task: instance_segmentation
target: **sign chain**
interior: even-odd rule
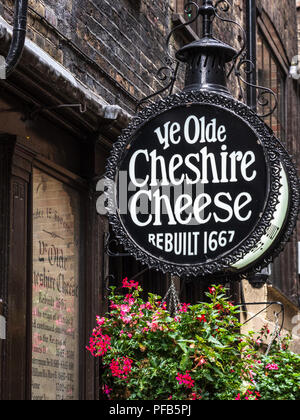
[[[162,303],[167,303],[167,307],[169,312],[171,313],[178,314],[179,309],[180,305],[180,301],[178,295],[173,278],[171,278],[171,283],[169,288],[165,296],[162,301]]]

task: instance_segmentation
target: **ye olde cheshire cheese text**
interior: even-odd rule
[[[148,235],[148,242],[167,252],[175,251],[172,245],[175,241],[185,242],[186,246],[179,246],[183,255],[196,255],[199,232],[178,232],[174,235],[174,227],[177,226],[183,230],[182,226],[197,225],[202,231],[208,223],[214,223],[217,236],[220,229],[227,241],[233,240],[234,234],[233,229],[222,230],[225,224],[248,223],[252,215],[251,205],[253,198],[247,187],[257,178],[258,174],[255,168],[256,158],[255,153],[251,150],[242,150],[227,151],[230,143],[225,125],[220,125],[216,118],[211,119],[190,115],[185,119],[184,124],[169,121],[154,130],[153,135],[153,150],[149,148],[142,148],[135,151],[130,158],[128,172],[131,184],[136,190],[129,202],[129,213],[133,223],[140,228],[166,226],[173,227],[173,233],[155,233]],[[195,194],[182,193],[171,200],[171,195],[163,193],[165,187],[196,186],[202,185],[201,193]],[[152,210],[146,216],[139,211],[141,201],[148,203]],[[237,188],[235,193],[233,188],[226,190],[226,185],[241,184],[246,186],[244,192]],[[180,152],[186,144],[185,150],[192,144],[193,152],[183,156]],[[214,187],[219,186],[218,193]],[[141,167],[144,174],[141,178]]]

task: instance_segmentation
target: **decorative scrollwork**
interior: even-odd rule
[[[136,113],[141,106],[141,105],[149,101],[156,96],[157,96],[168,90],[170,95],[172,94],[175,82],[176,82],[179,65],[179,64],[178,60],[176,63],[175,68],[171,66],[170,60],[168,60],[168,61],[170,65],[161,67],[157,72],[156,76],[160,81],[164,82],[169,79],[169,83],[164,87],[155,92],[139,101],[136,107]]]
[[[256,89],[256,90],[260,91],[257,98],[258,105],[262,107],[270,107],[270,111],[266,113],[262,114],[258,114],[259,117],[264,118],[268,117],[274,113],[278,106],[278,100],[276,94],[270,89],[266,87],[255,85],[247,81],[242,77],[241,70],[242,67],[245,66],[244,73],[247,75],[251,74],[252,72],[256,70],[254,64],[251,60],[242,58],[239,62],[235,67],[235,75],[237,76],[238,80],[242,82],[246,85]],[[270,95],[274,99],[275,103],[273,107],[271,107],[271,101],[265,95]]]
[[[231,6],[229,2],[227,1],[229,0],[218,0],[215,5],[215,8],[217,12],[219,6],[221,5],[220,9],[221,9],[222,12],[228,12],[230,10]]]
[[[179,61],[172,57],[169,52],[169,48],[170,40],[174,33],[180,29],[186,26],[190,25],[197,20],[200,15],[200,8],[198,4],[192,1],[189,2],[184,5],[184,11],[187,15],[192,14],[193,11],[192,8],[195,8],[195,16],[184,23],[177,26],[172,30],[171,30],[166,39],[166,46],[167,56],[165,60],[167,65],[161,67],[157,72],[156,77],[163,82],[170,80],[165,86],[152,94],[146,97],[139,101],[136,107],[136,113],[143,104],[149,101],[153,98],[159,95],[168,90],[170,96],[173,92],[174,85],[176,81],[179,67]]]
[[[196,21],[199,18],[201,10],[200,6],[196,3],[192,1],[187,3],[186,3],[184,7],[184,13],[188,15],[192,15],[192,7],[195,7],[196,11],[195,16],[191,19],[177,26],[171,31],[170,32],[167,37],[166,42],[167,48],[169,45],[169,43],[172,36],[175,32],[185,27],[190,25]]]
[[[215,6],[216,9],[215,16],[222,21],[225,22],[236,25],[240,30],[242,34],[242,45],[239,51],[233,59],[233,63],[227,75],[227,79],[233,71],[238,80],[238,82],[240,93],[240,98],[243,98],[243,90],[241,85],[241,81],[245,85],[260,91],[257,98],[258,105],[259,105],[263,108],[270,107],[270,110],[266,113],[257,115],[262,118],[266,118],[274,113],[278,106],[278,100],[276,94],[270,89],[266,87],[255,85],[249,82],[243,78],[241,70],[244,66],[243,70],[246,75],[250,75],[256,71],[256,67],[252,61],[246,58],[247,44],[247,36],[246,32],[242,26],[237,22],[233,20],[224,18],[218,14],[217,10],[217,6],[220,4],[225,3],[225,6],[220,10],[228,12],[230,6],[227,0],[218,0]],[[267,94],[274,98],[275,102],[274,106],[271,108],[271,100],[267,99]]]
[[[122,253],[113,251],[111,248],[114,244],[115,247],[119,247],[119,243],[117,239],[115,238],[111,238],[110,232],[105,234],[104,245],[104,249],[106,254],[110,257],[127,257],[131,255],[127,253]]]
[[[225,17],[220,16],[216,8],[215,12],[215,16],[220,20],[223,22],[229,23],[237,26],[240,30],[242,34],[242,46],[233,59],[233,63],[231,68],[227,75],[227,79],[229,77],[233,70],[234,70],[239,58],[244,56],[244,54],[247,48],[247,36],[246,32],[242,26],[237,22],[231,19],[223,18]],[[226,12],[230,9],[228,8],[223,8],[222,11],[226,11]],[[216,4],[220,3],[224,3],[225,2],[221,0]],[[226,3],[228,3],[227,0]]]

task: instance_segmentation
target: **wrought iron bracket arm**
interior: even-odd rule
[[[167,65],[163,66],[158,70],[156,75],[159,80],[164,82],[168,79],[168,83],[164,87],[142,99],[138,103],[135,109],[136,113],[143,104],[149,102],[153,98],[160,95],[164,92],[168,90],[170,95],[172,94],[177,77],[179,66],[180,65],[179,61],[170,59],[172,58],[167,58]]]
[[[274,113],[278,106],[278,99],[276,94],[269,88],[258,85],[256,85],[245,80],[243,76],[241,70],[243,66],[246,66],[246,70],[244,70],[245,74],[248,75],[255,71],[255,66],[253,62],[245,58],[243,54],[238,64],[234,63],[234,68],[235,74],[238,79],[240,88],[240,82],[244,83],[245,85],[260,91],[260,92],[257,98],[257,102],[261,107],[265,107],[270,105],[270,101],[266,97],[266,95],[270,95],[274,99],[275,103],[269,112],[262,114],[258,114],[259,117],[264,118],[268,117]]]

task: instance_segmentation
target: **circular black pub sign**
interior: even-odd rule
[[[298,178],[282,146],[259,117],[246,106],[230,97],[201,91],[173,95],[143,110],[123,132],[115,145],[108,163],[106,172],[109,219],[117,237],[129,253],[149,267],[181,276],[225,275],[232,274],[242,275],[266,265],[282,248],[296,222],[299,203],[299,193],[292,194],[292,186],[298,191]]]

